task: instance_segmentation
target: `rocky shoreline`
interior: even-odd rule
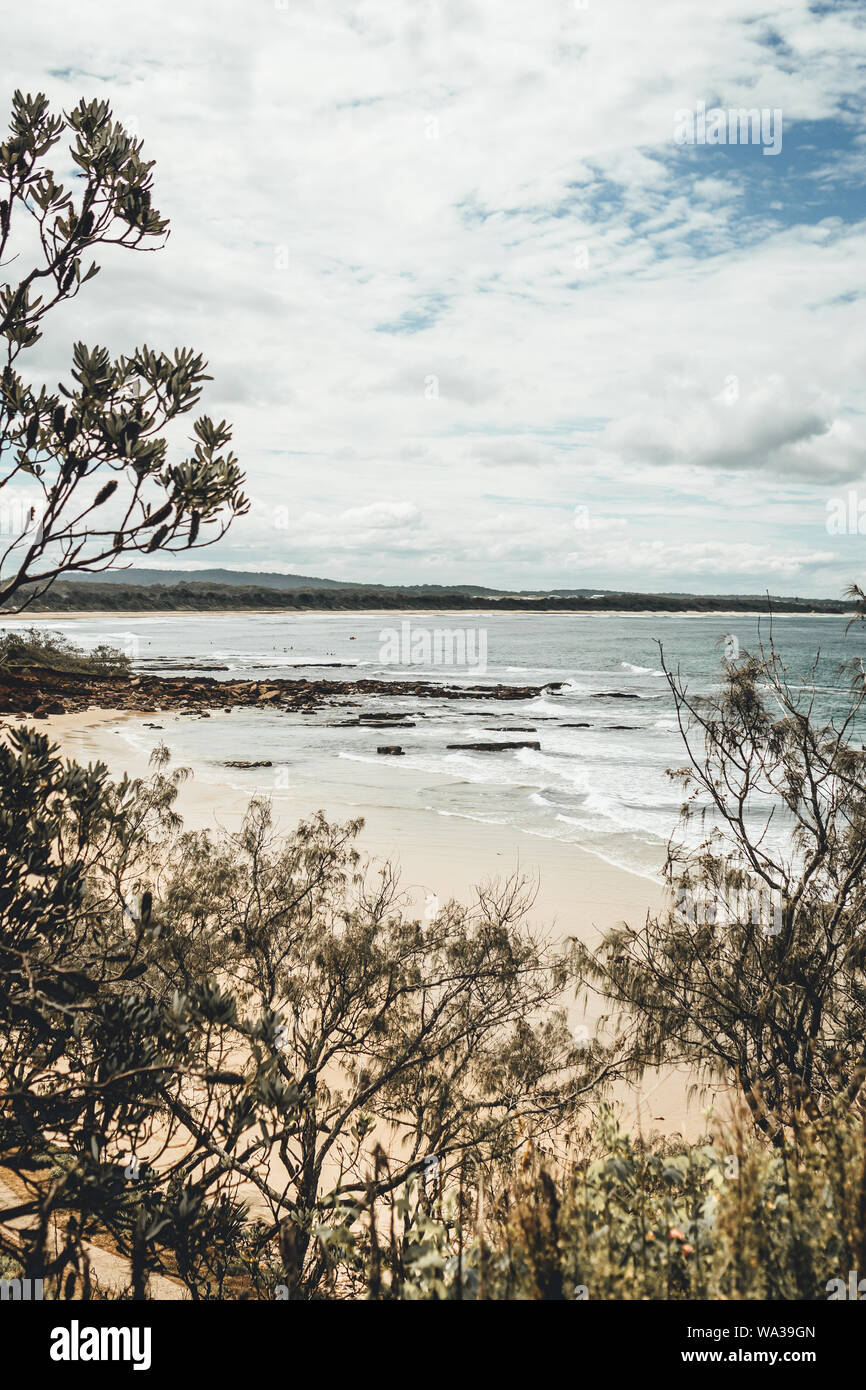
[[[0,672],[0,714],[24,715],[40,718],[98,708],[146,714],[176,711],[197,714],[240,707],[256,707],[311,712],[328,703],[349,705],[356,696],[401,696],[453,700],[473,699],[511,702],[535,698],[548,686],[472,685],[451,686],[419,680],[389,681],[366,679],[349,681],[292,679],[254,680],[222,680],[200,676],[166,677],[146,674],[91,676],[44,669],[20,669]]]

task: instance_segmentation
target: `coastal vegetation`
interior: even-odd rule
[[[107,644],[99,644],[87,652],[61,634],[33,627],[24,631],[7,631],[0,633],[0,680],[4,674],[24,670],[63,675],[98,678],[107,677],[129,677],[131,664],[127,654]]]
[[[0,1153],[28,1190],[33,1222],[26,1239],[0,1234],[4,1257],[63,1297],[88,1289],[90,1249],[105,1241],[130,1260],[130,1294],[142,1299],[154,1273],[174,1279],[193,1299],[827,1298],[866,1262],[866,1124],[863,1117],[863,750],[852,741],[864,698],[862,673],[853,669],[845,714],[816,722],[811,684],[792,688],[773,649],[728,662],[720,691],[697,703],[674,672],[668,675],[691,763],[682,773],[687,819],[708,799],[717,814],[698,848],[670,845],[670,911],[607,934],[595,949],[576,941],[556,949],[526,924],[531,900],[521,882],[482,886],[475,903],[413,913],[390,866],[365,866],[354,845],[360,822],[332,826],[319,814],[282,839],[274,831],[267,802],[254,801],[238,835],[185,832],[174,805],[184,775],[160,749],[148,780],[112,782],[104,767],[63,762],[44,734],[12,730],[0,752]],[[610,1100],[612,1083],[670,1063],[686,1063],[696,1080],[721,1082],[724,1099],[698,1143],[620,1132]],[[608,1014],[589,1035],[568,1028],[567,1002],[584,992],[599,994]],[[770,852],[767,827],[746,818],[745,801],[790,818],[783,851]]]
[[[55,582],[48,592],[35,592],[26,605],[35,612],[158,611],[213,611],[234,610],[409,611],[420,610],[510,612],[754,612],[846,614],[853,605],[843,600],[773,597],[749,595],[698,595],[610,592],[592,595],[556,591],[534,595],[437,586],[331,585],[319,588],[313,582],[289,589],[250,583],[218,583],[181,579],[171,583],[139,584],[132,582]]]
[[[866,1249],[863,1212],[866,1199],[866,1145],[862,1120],[843,1110],[800,1127],[777,1149],[763,1147],[740,1125],[714,1123],[714,1133],[692,1144],[642,1138],[622,1132],[610,1110],[602,1106],[594,1127],[582,1136],[579,1154],[556,1166],[528,1145],[518,1172],[476,1201],[468,1221],[460,1219],[457,1195],[436,1207],[419,1233],[398,1228],[389,1245],[386,1274],[367,1279],[367,1297],[405,1299],[586,1301],[599,1300],[843,1300],[856,1297]]]
[[[665,870],[670,908],[663,916],[610,932],[597,952],[576,945],[582,972],[616,1011],[636,1076],[648,1066],[685,1063],[697,1077],[733,1085],[749,1106],[756,1128],[774,1142],[781,1142],[792,1123],[828,1113],[835,1105],[862,1107],[866,1077],[866,818],[866,754],[862,742],[866,684],[861,660],[849,667],[850,693],[841,711],[818,719],[815,674],[793,687],[773,646],[726,664],[718,693],[696,700],[679,673],[667,673],[689,763],[679,776],[685,793],[684,821],[700,817],[704,833],[697,848],[685,849],[685,836],[673,837]]]
[[[275,1269],[297,1296],[311,1297],[358,1271],[352,1244],[372,1202],[412,1201],[420,1213],[456,1182],[477,1187],[485,1175],[509,1167],[528,1142],[543,1144],[578,1112],[588,1092],[611,1069],[604,1048],[579,1046],[567,1026],[561,1000],[571,977],[567,956],[547,945],[525,925],[528,895],[520,882],[482,888],[469,909],[451,902],[422,922],[406,911],[390,867],[365,874],[353,843],[360,823],[334,827],[319,816],[282,841],[273,837],[267,805],[254,803],[238,837],[183,832],[173,807],[182,771],[172,773],[162,752],[150,780],[112,782],[103,767],[63,762],[42,733],[11,731],[0,753],[0,1149],[31,1188],[37,1220],[22,1262],[63,1286],[71,1269],[82,1269],[87,1241],[107,1232],[131,1258],[142,1290],[148,1269],[170,1268],[195,1297],[219,1294],[242,1267]],[[54,1256],[59,1218],[71,1216]]]
[[[189,551],[220,538],[232,518],[247,510],[240,469],[230,449],[231,427],[202,415],[193,422],[193,450],[174,462],[168,451],[176,422],[195,408],[208,377],[206,359],[188,348],[157,352],[145,346],[114,359],[106,348],[74,343],[70,384],[52,392],[24,377],[21,360],[42,338],[49,314],[74,300],[101,269],[93,256],[109,244],[132,251],[154,249],[164,244],[169,225],[153,204],[153,161],[144,160],[142,142],[127,133],[104,101],[82,101],[69,113],[53,113],[46,96],[14,92],[10,133],[0,145],[0,265],[13,267],[19,279],[0,284],[0,512],[4,548],[0,554],[0,605],[15,608],[34,602],[62,574],[93,573],[138,554]],[[59,182],[48,160],[64,138],[78,177],[71,189]]]
[[[667,670],[690,766],[682,776],[686,817],[704,817],[706,832],[696,850],[672,840],[667,868],[671,910],[607,934],[598,944],[556,943],[528,921],[533,897],[522,880],[480,884],[474,900],[415,911],[390,866],[363,863],[355,843],[361,824],[311,816],[286,837],[275,832],[267,802],[252,801],[239,833],[186,830],[176,808],[186,773],[159,747],[149,777],[111,779],[104,764],[66,760],[43,731],[6,727],[0,754],[0,1210],[0,1274],[40,1280],[49,1298],[149,1297],[159,1275],[192,1300],[841,1298],[849,1272],[866,1268],[866,1125],[864,1121],[866,765],[861,739],[862,670],[852,668],[846,710],[819,718],[814,678],[793,689],[773,648],[726,663],[719,692],[700,702]],[[0,261],[11,260],[19,218],[35,226],[43,258],[16,283],[1,286],[0,495],[12,482],[35,490],[2,559],[0,601],[8,607],[429,607],[434,590],[140,587],[63,582],[134,555],[193,548],[215,538],[246,505],[226,423],[196,420],[192,455],[172,465],[166,428],[197,405],[207,364],[188,349],[119,358],[76,344],[71,386],[54,395],[25,381],[18,368],[50,309],[74,297],[98,269],[89,256],[97,245],[158,246],[168,225],[152,205],[152,167],[101,101],[55,117],[45,98],[14,95],[11,136],[0,146]],[[610,1102],[613,1084],[673,1063],[723,1087],[729,1113],[708,1114],[700,1142],[622,1133]],[[133,686],[124,656],[104,648],[90,655],[33,631],[2,639],[0,672],[10,683],[33,672]],[[574,609],[754,607],[754,600],[612,594],[490,597],[435,589],[435,606]],[[81,180],[77,199],[56,182],[45,158],[66,133]],[[604,1015],[593,1031],[569,1027],[569,1008],[584,995],[598,999]],[[100,1281],[98,1253],[120,1254],[129,1277],[119,1285]]]

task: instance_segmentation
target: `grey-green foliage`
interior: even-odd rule
[[[239,1014],[260,1020],[249,1039],[259,1078],[244,1102],[255,1107],[258,1127],[253,1131],[244,1112],[222,1137],[276,1217],[288,1284],[299,1296],[319,1289],[342,1247],[354,1252],[372,1200],[382,1208],[413,1189],[412,1211],[419,1215],[447,1188],[508,1167],[528,1137],[540,1143],[577,1114],[606,1062],[599,1048],[580,1049],[567,1025],[560,999],[571,981],[567,959],[526,926],[526,889],[518,882],[482,888],[469,908],[451,901],[423,920],[408,910],[391,868],[364,873],[353,842],[361,823],[333,826],[319,815],[287,836],[274,833],[267,804],[254,803],[239,836],[215,841],[203,834],[183,836],[161,878],[159,968],[165,994],[181,981],[212,978],[237,999]],[[210,1119],[204,1112],[187,1121],[190,1136],[205,1150],[212,1144]],[[297,1109],[280,1109],[290,1095]],[[346,1264],[358,1274],[354,1253]]]
[[[756,1128],[776,1142],[797,1118],[820,1115],[842,1098],[847,1105],[863,1103],[866,1068],[866,757],[862,746],[863,676],[857,667],[850,687],[840,679],[836,713],[819,716],[815,674],[792,684],[773,646],[725,664],[718,692],[699,701],[677,673],[669,678],[691,765],[680,775],[687,794],[683,815],[692,831],[708,815],[699,843],[674,836],[666,868],[669,906],[662,914],[609,931],[597,951],[575,944],[576,963],[587,982],[604,996],[635,1075],[650,1067],[678,1062],[688,1066],[695,1077],[736,1088],[748,1105]]]
[[[4,549],[0,558],[0,604],[25,605],[63,574],[95,571],[137,555],[190,549],[220,538],[232,518],[247,509],[238,462],[229,449],[231,428],[204,415],[193,421],[193,448],[179,456],[170,447],[165,429],[196,406],[207,378],[205,357],[191,349],[156,350],[143,346],[115,359],[105,347],[74,343],[70,380],[53,391],[30,382],[24,372],[25,356],[41,338],[50,311],[74,299],[99,270],[93,255],[102,246],[152,250],[163,243],[169,227],[153,203],[153,162],[143,159],[143,144],[123,130],[105,101],[83,101],[67,114],[52,113],[46,96],[14,93],[10,133],[0,145],[0,265],[11,268],[17,278],[0,284],[0,506]],[[68,184],[61,183],[53,170],[70,161],[74,171]]]
[[[42,733],[14,731],[0,751],[0,1149],[23,1157],[34,1184],[28,1268],[43,1271],[58,1212],[75,1215],[50,1273],[59,1280],[87,1237],[106,1230],[132,1255],[142,1289],[147,1271],[167,1262],[197,1297],[259,1287],[272,1263],[293,1297],[312,1297],[337,1283],[365,1278],[364,1234],[373,1208],[409,1198],[418,1223],[450,1188],[512,1169],[515,1154],[529,1139],[542,1143],[577,1114],[605,1061],[597,1049],[577,1047],[557,1003],[570,980],[568,961],[528,930],[520,884],[484,889],[470,909],[451,903],[423,922],[405,908],[391,870],[365,875],[353,842],[359,825],[333,826],[319,816],[284,839],[273,834],[266,805],[254,804],[238,837],[183,834],[173,808],[178,783],[161,754],[147,782],[111,782],[104,767],[63,762]]]
[[[476,1206],[467,1218],[452,1201],[388,1267],[385,1277],[367,1281],[368,1297],[405,1299],[590,1301],[597,1300],[836,1300],[850,1297],[850,1271],[862,1271],[866,1262],[866,1149],[862,1121],[838,1105],[833,1113],[807,1123],[775,1147],[760,1143],[748,1126],[714,1127],[713,1135],[691,1143],[677,1139],[644,1141],[621,1131],[610,1110],[604,1110],[581,1158],[553,1167],[529,1151],[519,1175],[488,1194],[482,1217]]]
[[[0,631],[0,671],[10,671],[27,669],[96,676],[123,675],[128,673],[131,665],[129,657],[122,651],[107,644],[99,644],[87,652],[60,633],[33,628],[22,631]]]

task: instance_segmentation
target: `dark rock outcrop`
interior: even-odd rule
[[[540,741],[522,740],[516,741],[488,742],[474,742],[446,745],[447,750],[499,752],[526,748],[540,750],[541,746]]]
[[[114,675],[97,677],[43,670],[0,671],[0,713],[18,712],[27,715],[82,711],[90,708],[113,709],[150,714],[177,710],[197,716],[208,710],[254,706],[309,714],[323,705],[358,696],[374,696],[392,700],[396,696],[438,700],[514,702],[538,697],[541,686],[442,685],[422,680],[387,681],[366,679],[352,681],[292,679],[275,679],[271,681],[221,680],[205,676]],[[386,710],[379,719],[361,717],[360,724],[376,728],[388,720],[409,728],[405,714]]]

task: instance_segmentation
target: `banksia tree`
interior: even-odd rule
[[[28,382],[21,370],[26,353],[39,341],[49,311],[72,299],[100,270],[92,254],[102,245],[155,250],[165,242],[169,224],[153,205],[153,162],[142,159],[142,144],[114,121],[108,103],[83,101],[67,115],[52,114],[45,95],[25,96],[15,91],[9,137],[0,146],[0,266],[15,267],[21,278],[0,285],[0,509],[3,519],[0,559],[0,603],[22,608],[63,574],[95,572],[157,550],[176,552],[210,544],[222,536],[232,518],[248,509],[228,424],[202,416],[193,423],[192,451],[177,461],[170,460],[166,426],[195,407],[207,377],[205,358],[188,348],[157,352],[145,346],[115,360],[103,346],[74,345],[71,379],[54,392]],[[64,138],[78,173],[70,189],[57,182],[46,161]]]

